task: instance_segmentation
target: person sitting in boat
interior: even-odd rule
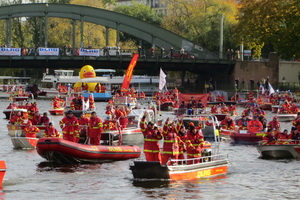
[[[289,111],[289,114],[296,114],[298,111],[298,107],[294,102],[293,104],[292,102],[291,107]]]
[[[10,123],[14,125],[23,125],[24,123],[24,119],[22,115],[21,111],[18,111],[17,113],[13,115],[10,119]]]
[[[253,116],[253,119],[249,121],[248,126],[248,127],[249,132],[256,133],[254,132],[259,132],[263,130],[263,125],[259,120],[257,116]]]
[[[139,93],[139,98],[141,99],[145,99],[146,97],[145,93],[142,91]]]
[[[248,123],[249,121],[246,115],[243,115],[241,119],[239,121],[238,119],[238,124],[239,130],[248,130]]]
[[[189,159],[196,158],[200,158],[194,160],[188,161],[188,164],[199,163],[202,155],[202,150],[204,143],[204,138],[201,130],[197,130],[193,122],[190,122],[189,127],[185,140],[185,142],[187,150],[187,158]]]
[[[149,114],[147,113],[149,112],[145,111],[143,116],[140,122],[140,127],[144,137],[144,152],[146,159],[146,161],[154,161],[161,162],[160,148],[158,142],[158,141],[162,139],[163,136],[161,131],[156,127],[155,128],[154,123],[149,121],[147,125],[146,120],[146,116]]]
[[[184,101],[183,100],[179,106],[179,108],[185,108],[186,106]]]
[[[60,136],[60,134],[56,128],[54,127],[52,122],[49,122],[45,130],[43,137],[48,137],[59,138]]]
[[[100,145],[102,130],[103,132],[103,125],[102,121],[97,115],[95,111],[94,110],[91,114],[91,116],[88,125],[88,132],[89,144],[94,145]]]
[[[276,116],[274,116],[272,121],[271,121],[267,124],[267,128],[269,129],[273,129],[271,130],[276,129],[278,132],[280,128],[280,123],[278,121],[278,117]]]
[[[6,109],[14,109],[14,108],[11,102]]]
[[[75,142],[78,140],[79,136],[78,128],[79,124],[78,119],[74,116],[72,111],[70,110],[69,110],[66,115],[61,121],[60,119],[60,126],[62,130],[63,135],[63,139],[70,141]]]
[[[31,121],[33,125],[38,125],[38,124],[40,121],[42,116],[40,115],[39,111],[36,111],[33,116],[33,118],[28,120],[29,121]]]
[[[259,116],[258,119],[262,124],[263,126],[263,131],[267,130],[267,121],[265,117],[263,116]]]
[[[282,114],[288,114],[291,107],[289,102],[287,101],[285,101],[281,106],[279,110],[279,113]]]
[[[43,115],[38,122],[38,125],[45,125],[45,126],[49,124],[50,120],[46,111],[45,113],[44,111]]]
[[[298,129],[299,132],[300,130],[300,111],[299,113],[298,111],[297,116],[292,122],[292,125]]]
[[[253,115],[256,115],[257,117],[264,116],[265,118],[266,114],[264,110],[260,108],[255,108],[257,109],[254,109]]]
[[[211,108],[211,109],[210,113],[213,114],[218,114],[218,107],[215,105],[214,104]]]
[[[220,110],[222,114],[229,114],[230,112],[229,108],[224,104],[223,105]]]
[[[249,116],[251,115],[251,108],[249,107],[245,109],[242,113],[242,115]]]
[[[225,116],[225,118],[221,121],[220,125],[222,129],[227,130],[235,130],[235,124],[231,117],[227,116]]]
[[[288,130],[286,129],[285,128],[283,132],[279,131],[278,132],[276,136],[276,144],[282,145],[283,144],[288,144],[287,139],[288,141]]]
[[[161,165],[172,164],[174,163],[169,163],[167,162],[171,159],[173,159],[178,160],[179,150],[178,140],[182,140],[177,136],[175,128],[176,129],[178,127],[175,127],[175,124],[167,118],[167,119],[163,127],[163,135],[164,141],[163,145],[162,158]],[[183,124],[179,124],[180,127]]]
[[[193,104],[191,99],[187,105],[186,106],[188,114],[187,112],[188,115],[193,115],[193,107],[194,109]]]
[[[237,109],[235,105],[231,104],[229,107],[229,112],[231,116],[236,115],[237,115]]]
[[[262,137],[262,145],[270,145],[275,144],[276,140],[276,136],[275,138],[276,134],[274,133],[273,133],[272,129],[268,129],[267,132],[264,133]]]
[[[25,137],[36,138],[36,134],[40,132],[40,129],[36,127],[36,126],[31,123],[31,121],[28,121],[28,122],[25,128],[23,129],[25,134]]]
[[[53,103],[53,108],[55,109],[59,109],[60,107],[60,99],[58,97],[54,97],[53,101],[52,105]]]
[[[299,144],[300,137],[300,133],[298,129],[294,127],[292,127],[291,130],[291,132],[288,137],[289,141],[289,144]]]
[[[118,130],[116,124],[116,120],[112,120],[112,116],[110,115],[108,115],[103,123],[103,127],[104,131],[107,131]]]

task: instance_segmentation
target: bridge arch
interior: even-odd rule
[[[88,22],[114,29],[118,32],[121,31],[136,37],[156,46],[167,48],[173,47],[179,50],[182,46],[187,51],[192,52],[198,59],[219,59],[216,55],[199,45],[195,44],[188,40],[178,35],[160,27],[135,18],[122,14],[98,8],[78,5],[66,4],[58,4],[39,3],[35,4],[24,4],[5,6],[0,6],[0,19],[6,19],[9,25],[12,18],[21,17],[47,17],[45,18],[51,17],[66,18],[83,22]],[[11,33],[11,30],[6,29],[7,34]]]

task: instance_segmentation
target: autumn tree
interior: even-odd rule
[[[288,59],[300,57],[300,53],[299,49],[300,43],[300,1],[290,0],[250,0],[242,0],[240,3],[238,19],[238,24],[235,29],[239,40],[243,39],[246,44],[256,50],[258,56],[261,55],[262,48],[266,49],[269,51],[275,50],[282,58]]]
[[[165,0],[165,4],[167,5],[167,14],[164,18],[162,25],[163,27],[184,37],[194,42],[202,45],[206,48],[212,51],[219,51],[220,16],[223,15],[224,17],[224,47],[233,48],[237,45],[233,43],[232,32],[232,25],[236,23],[235,17],[237,13],[237,5],[235,0],[196,0],[192,1],[188,0]]]

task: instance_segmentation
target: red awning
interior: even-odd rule
[[[200,94],[184,93],[179,93],[179,103],[180,105],[183,100],[186,103],[188,103],[191,99],[192,96],[193,98],[197,103],[200,99],[202,103],[205,107],[207,104],[208,94]]]

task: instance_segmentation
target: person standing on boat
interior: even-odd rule
[[[79,127],[80,125],[79,131],[79,135],[85,138],[87,137],[87,129],[89,121],[89,117],[88,119],[83,111],[80,115],[80,117],[78,121],[79,121]]]
[[[28,109],[28,119],[31,120],[32,120],[36,112],[40,110],[38,108],[36,102],[35,102],[33,103],[32,103],[30,107]]]
[[[168,117],[163,127],[163,137],[164,139],[162,156],[162,160],[161,164],[164,165],[169,164],[173,164],[167,162],[171,159],[175,159],[176,160],[178,159],[179,151],[179,144],[178,144],[181,140],[177,135],[178,130],[177,129],[182,126],[182,122],[181,124],[180,121],[176,127],[174,126],[174,122],[170,121]]]
[[[261,132],[263,129],[263,124],[259,121],[257,116],[253,116],[253,119],[249,121],[248,126],[248,130],[253,133],[256,132]]]
[[[202,155],[202,150],[204,143],[204,138],[202,134],[201,130],[197,130],[193,122],[190,122],[188,132],[187,130],[187,135],[185,139],[186,149],[187,147],[187,158],[189,159],[198,158],[200,159],[196,159],[189,161],[188,160],[188,164],[199,163]]]
[[[146,123],[146,115],[148,115],[148,113],[146,110],[140,122],[140,127],[142,132],[144,136],[144,152],[146,159],[146,161],[154,161],[161,162],[161,158],[160,149],[158,142],[158,141],[162,139],[162,134],[157,127],[154,126],[154,123],[150,122]]]
[[[56,96],[55,98],[54,96],[53,103],[52,104],[54,109],[59,109],[60,107],[60,99]]]
[[[88,125],[88,130],[89,144],[94,145],[100,145],[101,135],[101,134],[103,130],[103,125],[102,121],[97,115],[95,111],[94,110],[91,114],[91,116]]]
[[[56,128],[54,127],[52,122],[49,122],[48,125],[45,130],[43,137],[50,137],[59,138],[60,136],[60,134]]]
[[[40,130],[39,128],[38,128],[34,125],[32,125],[31,121],[28,121],[27,125],[24,129],[25,137],[36,138],[36,134],[41,131]]]
[[[33,116],[33,118],[28,120],[29,121],[31,121],[33,125],[38,125],[38,124],[42,117],[39,112],[40,111],[36,111]]]
[[[78,128],[79,124],[78,119],[74,116],[72,110],[68,111],[66,116],[60,121],[60,126],[62,130],[63,135],[63,139],[65,139],[69,141],[75,142],[78,140],[75,138],[79,138]]]

